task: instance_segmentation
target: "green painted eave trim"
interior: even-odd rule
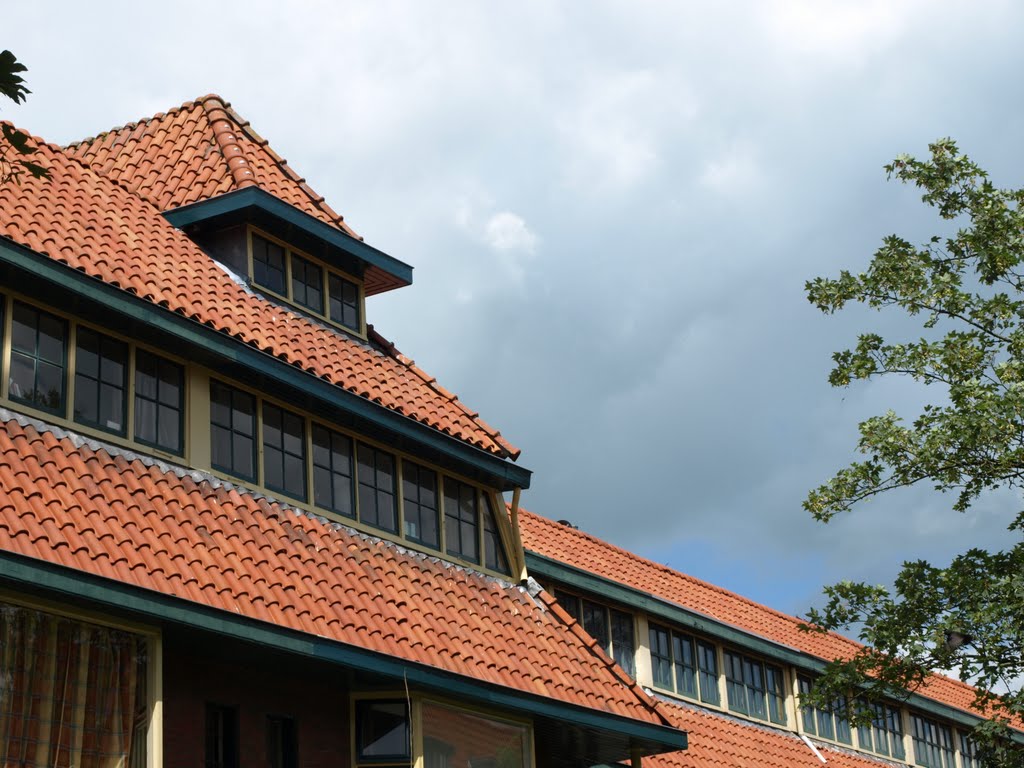
[[[220,359],[229,361],[260,373],[280,386],[300,391],[340,409],[381,429],[448,456],[484,474],[501,490],[529,487],[531,471],[370,401],[201,323],[170,311],[15,243],[0,237],[0,264],[7,264],[53,286],[70,291],[172,338],[185,349],[194,348]]]
[[[590,595],[604,602],[625,605],[672,625],[691,630],[743,650],[810,672],[822,672],[827,662],[818,657],[788,646],[777,643],[634,588],[531,551],[525,551],[527,570],[534,578],[555,583]],[[971,728],[983,718],[912,692],[904,700],[909,707]]]
[[[519,713],[557,719],[580,727],[619,734],[665,751],[685,749],[687,745],[686,733],[671,727],[651,724],[501,687],[464,676],[323,638],[287,629],[171,596],[7,552],[0,552],[0,582],[33,591],[41,590],[79,604],[84,599],[120,614],[126,613],[145,621],[176,624],[255,644],[272,650],[283,651],[389,678],[440,693]]]
[[[411,285],[413,278],[413,267],[300,210],[258,187],[247,187],[167,211],[163,215],[173,225],[180,228],[251,208],[255,208],[280,219],[296,227],[305,233],[328,243],[351,255],[388,273],[406,285]]]

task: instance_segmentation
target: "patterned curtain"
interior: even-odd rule
[[[145,691],[145,640],[137,635],[84,623],[30,609],[0,603],[0,768],[132,768],[145,765],[144,744],[148,709]]]

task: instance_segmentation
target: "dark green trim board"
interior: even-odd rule
[[[166,310],[150,302],[0,237],[0,276],[6,268],[11,271],[7,285],[34,297],[48,296],[57,305],[70,312],[87,305],[93,316],[116,320],[120,331],[146,338],[216,370],[250,381],[256,377],[267,386],[292,398],[298,393],[318,407],[327,406],[342,412],[354,422],[376,430],[375,436],[393,436],[400,446],[414,446],[423,457],[503,490],[530,487],[530,471],[343,389],[271,355],[191,319]]]
[[[227,637],[386,677],[401,683],[532,716],[548,717],[586,728],[619,734],[660,751],[686,749],[686,733],[671,727],[646,723],[505,688],[427,666],[269,624],[181,599],[7,552],[0,552],[0,585],[63,598],[79,605],[84,600],[122,616],[127,614],[141,620],[163,624],[169,623],[211,632]]]
[[[627,606],[669,626],[692,630],[708,638],[812,673],[822,671],[827,663],[823,659],[785,645],[779,644],[626,585],[527,550],[525,554],[527,569],[531,576],[543,582],[554,583],[596,598],[608,604]],[[981,718],[915,693],[910,693],[904,700],[909,707],[938,716],[962,726],[973,727]],[[1017,739],[1024,744],[1024,733]]]
[[[292,206],[258,187],[247,187],[164,212],[164,217],[175,227],[182,228],[247,209],[254,208],[276,217],[311,236],[324,241],[359,259],[380,269],[407,285],[412,283],[413,267]]]

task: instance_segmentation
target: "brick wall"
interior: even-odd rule
[[[236,707],[239,721],[240,765],[246,768],[265,768],[267,764],[267,715],[292,717],[297,723],[299,766],[303,768],[334,768],[350,764],[348,690],[344,676],[336,669],[269,654],[261,655],[258,650],[245,647],[214,647],[164,636],[164,763],[167,768],[204,768],[205,708],[207,702]]]

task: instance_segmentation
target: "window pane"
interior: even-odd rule
[[[312,310],[319,314],[323,314],[322,270],[319,266],[294,254],[291,258],[292,276],[292,297],[295,302]]]
[[[717,653],[715,647],[710,643],[697,640],[698,675],[700,684],[700,697],[703,702],[718,705],[720,701],[718,682]]]
[[[767,663],[764,667],[765,673],[765,686],[768,705],[768,717],[770,721],[780,724],[785,724],[786,720],[785,713],[785,689],[782,670]]]
[[[257,284],[265,287],[284,296],[286,292],[285,279],[285,252],[282,247],[257,235],[253,235],[253,281]]]
[[[254,444],[255,420],[255,398],[246,393],[211,379],[211,455],[214,468],[254,481],[256,473]]]
[[[729,709],[746,714],[748,710],[746,698],[746,689],[743,682],[743,666],[742,659],[737,653],[725,652],[727,698]]]
[[[183,452],[182,427],[184,416],[184,370],[181,366],[142,349],[135,349],[135,439],[180,456]],[[230,407],[227,402],[211,402],[211,422],[230,427]]]
[[[496,514],[489,495],[484,493],[484,508],[483,513],[484,565],[492,570],[507,574],[511,573],[500,534],[497,527]]]
[[[359,331],[361,326],[359,310],[358,287],[353,283],[331,272],[328,283],[330,296],[329,305],[329,315],[331,320],[355,331]]]
[[[313,443],[314,485],[314,502],[319,506],[349,517],[354,517],[352,486],[353,462],[351,438],[314,424],[312,433]]]
[[[409,461],[403,461],[403,490],[405,535],[411,539],[435,548],[439,547],[440,543],[439,519],[437,505],[437,475],[432,470]]]
[[[598,645],[606,652],[610,654],[610,639],[608,625],[608,613],[605,607],[583,599],[582,606],[583,626],[586,632],[597,641]]]
[[[356,701],[357,754],[359,758],[379,761],[392,760],[408,760],[410,754],[409,723],[408,711],[403,701]]]
[[[478,547],[477,538],[478,526],[476,504],[477,488],[445,476],[444,483],[444,504],[446,543],[446,552],[474,562],[478,562]]]
[[[304,420],[295,414],[268,403],[264,403],[263,412],[264,485],[269,489],[283,492],[291,496],[304,500],[306,496],[306,481],[304,433]]]
[[[673,690],[672,667],[672,661],[669,649],[670,636],[667,630],[651,625],[649,629],[649,637],[652,665],[653,685],[669,691]]]
[[[0,645],[0,677],[3,681],[3,697],[0,701],[0,754],[6,766],[115,766],[146,766],[145,744],[149,721],[149,695],[147,691],[146,639],[134,634],[0,602]],[[79,760],[71,760],[69,748],[77,741],[84,747]],[[126,738],[133,722],[140,738]],[[96,753],[99,746],[104,748],[103,756]]]
[[[577,596],[565,593],[560,590],[555,590],[555,596],[557,601],[565,610],[570,615],[578,622],[581,620],[581,613],[580,600]]]
[[[530,763],[528,748],[528,726],[483,717],[477,714],[424,701],[422,709],[424,768],[438,768],[444,766],[478,768],[526,768]]]
[[[615,660],[630,676],[635,677],[635,654],[634,623],[632,615],[618,611],[610,611],[613,655]]]
[[[67,331],[66,323],[61,319],[15,301],[11,320],[13,324],[11,366],[9,377],[9,394],[12,399],[61,416],[65,415],[65,347]]]
[[[697,683],[695,661],[693,649],[693,639],[687,636],[673,633],[672,637],[675,672],[676,690],[681,694],[695,699],[697,695]]]
[[[394,508],[394,501],[396,490],[393,470],[394,460],[391,454],[374,448],[364,443],[359,443],[357,452],[359,472],[358,494],[359,504],[359,519],[368,524],[392,532],[398,533]]]
[[[81,423],[119,434],[123,434],[127,417],[127,371],[128,345],[120,341],[80,326],[77,333],[75,368],[74,419]]]

